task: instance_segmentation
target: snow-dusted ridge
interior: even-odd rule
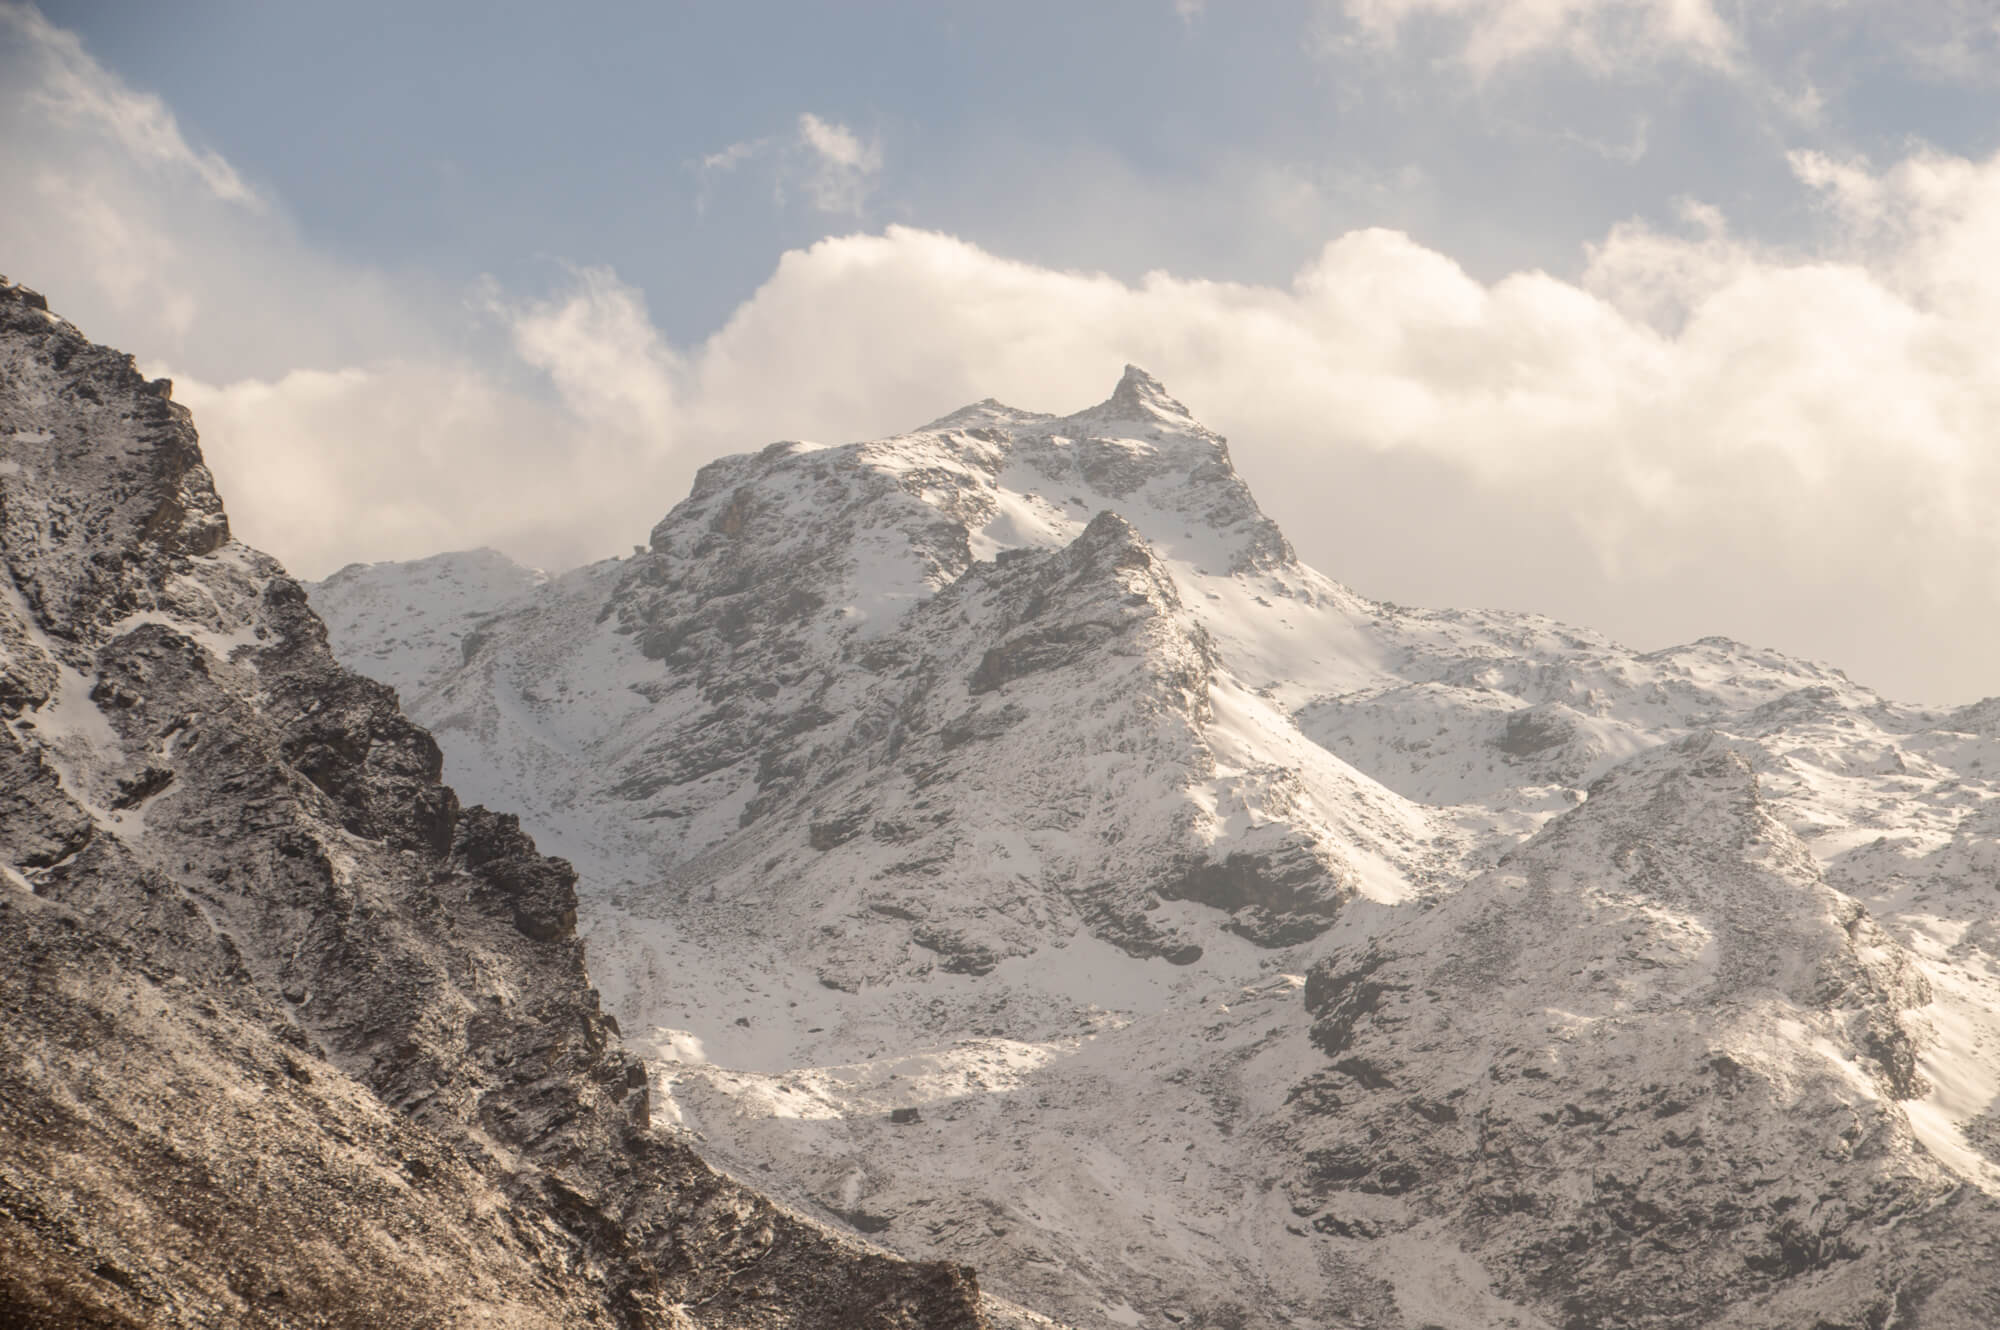
[[[1413,610],[1371,602],[1299,563],[1231,467],[1225,444],[1136,368],[1104,404],[1062,417],[980,402],[898,438],[836,446],[791,442],[710,464],[639,552],[544,582],[461,557],[347,570],[312,593],[350,665],[397,681],[469,796],[519,810],[543,845],[576,861],[593,975],[681,1125],[746,1178],[907,1253],[972,1261],[993,1288],[1081,1326],[1970,1326],[2000,1323],[1997,924],[1999,721],[1992,703],[1947,714],[1892,704],[1833,670],[1717,638],[1646,654],[1533,615]]]
[[[570,866],[540,854],[513,817],[463,805],[438,779],[442,755],[385,687],[338,666],[302,590],[272,559],[233,541],[185,409],[122,354],[90,343],[31,292],[0,278],[0,1325],[23,1330],[506,1326],[511,1330],[928,1327],[981,1330],[1014,1320],[961,1265],[909,1263],[782,1208],[706,1166],[684,1136],[654,1130],[646,1067],[621,1045],[583,969]]]

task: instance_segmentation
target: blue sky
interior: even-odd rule
[[[1053,5],[349,5],[338,8],[194,2],[0,6],[0,173],[18,186],[0,221],[0,271],[40,287],[83,328],[177,378],[242,532],[310,576],[347,562],[487,542],[548,566],[609,554],[639,540],[706,459],[785,436],[845,439],[909,428],[978,396],[1067,411],[1106,394],[1125,360],[1142,362],[1232,440],[1239,466],[1309,560],[1367,593],[1415,603],[1504,605],[1566,616],[1650,647],[1715,631],[1831,660],[1897,694],[1940,701],[1994,692],[2000,549],[1989,510],[2000,470],[2000,280],[1985,271],[2000,225],[2000,23],[1985,4],[1808,0],[1328,0],[1206,6],[1162,0]]]

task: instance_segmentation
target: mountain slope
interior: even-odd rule
[[[1716,638],[1647,655],[1531,615],[1411,610],[1367,601],[1299,563],[1230,467],[1226,445],[1140,371],[1129,370],[1107,403],[1061,418],[981,402],[903,437],[835,447],[789,442],[710,465],[640,551],[477,606],[476,628],[412,666],[406,704],[436,730],[455,782],[510,807],[581,868],[580,919],[607,1002],[651,1065],[663,1112],[717,1156],[799,1204],[913,1255],[975,1260],[994,1287],[1082,1325],[1451,1326],[1989,1325],[2000,1315],[1989,1249],[1996,1231],[1994,923],[1993,708],[1941,715],[1893,705],[1832,670]],[[425,615],[422,579],[405,565],[346,570],[342,595],[379,582]],[[336,622],[339,650],[365,671],[390,629],[358,614]]]
[[[187,414],[122,355],[91,344],[23,287],[0,285],[0,785],[0,1321],[19,1326],[848,1326],[984,1325],[971,1272],[954,1264],[909,1265],[820,1229],[710,1170],[681,1139],[651,1130],[648,1082],[584,975],[570,865],[540,855],[513,817],[458,805],[431,737],[402,716],[389,689],[338,667],[303,592],[271,559],[232,541]]]

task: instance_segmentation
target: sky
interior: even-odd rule
[[[1407,604],[1527,609],[1602,630],[1643,650],[1717,633],[1829,662],[1898,699],[1946,705],[2000,692],[2000,10],[1982,0],[1300,0],[970,4],[269,5],[245,0],[0,4],[0,266],[97,339],[131,352],[192,410],[237,533],[311,578],[343,565],[487,544],[551,570],[629,550],[682,495],[701,463],[785,437],[835,442],[907,431],[977,398],[1066,413],[1107,397],[1126,362],[1142,365],[1229,440],[1238,468],[1308,562],[1367,595]]]

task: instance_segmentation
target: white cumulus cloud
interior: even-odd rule
[[[1820,238],[1781,250],[1737,234],[1719,209],[1690,200],[1673,226],[1628,222],[1602,237],[1578,281],[1527,271],[1485,281],[1405,234],[1377,228],[1336,234],[1287,283],[1243,285],[1157,271],[1134,282],[1014,261],[954,237],[904,226],[828,239],[781,256],[767,281],[708,338],[677,346],[661,335],[639,292],[602,267],[567,270],[551,293],[478,292],[441,302],[313,252],[272,205],[260,213],[217,191],[198,154],[163,160],[148,143],[34,94],[54,67],[100,83],[80,103],[122,105],[118,81],[39,37],[0,58],[0,171],[22,183],[0,214],[0,254],[91,333],[177,375],[240,533],[313,576],[344,563],[489,543],[549,567],[625,550],[682,495],[696,465],[788,436],[834,442],[904,430],[982,396],[1063,412],[1105,397],[1127,360],[1145,366],[1232,440],[1239,466],[1306,558],[1370,594],[1432,604],[1498,603],[1550,612],[1653,646],[1716,631],[1829,659],[1896,693],[1941,701],[2000,691],[2000,527],[1988,511],[2000,477],[2000,163],[1920,150],[1887,165],[1806,152],[1791,158],[1799,189],[1819,208]],[[848,169],[879,168],[877,150],[820,122],[828,149],[793,147]]]

